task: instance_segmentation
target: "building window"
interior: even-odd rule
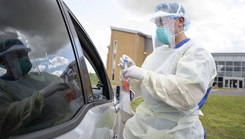
[[[226,67],[226,71],[233,71],[233,67]]]
[[[223,72],[218,72],[218,76],[224,76],[225,73]]]
[[[117,47],[117,40],[114,40],[114,43],[113,56],[114,61],[116,59]]]
[[[117,40],[114,40],[113,52],[113,56],[112,67],[112,80],[114,80],[115,72],[115,71],[116,65],[115,67],[116,63],[116,59],[117,47]]]
[[[243,72],[242,75],[242,77],[245,77],[245,72]]]
[[[234,66],[241,66],[241,62],[240,61],[238,62],[234,62]]]
[[[234,71],[241,71],[241,67],[234,67]]]
[[[217,64],[217,68],[218,72],[225,71],[225,62],[223,61],[218,61]]]
[[[114,76],[115,76],[114,72],[115,70],[113,68],[112,79],[113,80],[114,80]]]
[[[226,61],[226,66],[233,66],[233,62],[231,61]]]
[[[232,77],[232,72],[230,71],[231,72],[226,72],[226,76],[231,77]]]
[[[245,74],[245,67],[242,67],[242,70]]]

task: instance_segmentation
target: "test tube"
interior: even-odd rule
[[[126,59],[124,59],[124,69],[127,69],[128,67],[127,62],[129,61]]]

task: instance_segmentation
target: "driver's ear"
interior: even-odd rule
[[[178,25],[180,26],[184,26],[184,21],[185,21],[184,17],[180,17],[179,19],[178,17],[179,23]]]

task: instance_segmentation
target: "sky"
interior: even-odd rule
[[[107,46],[110,45],[111,26],[138,31],[151,36],[155,31],[155,25],[149,21],[154,12],[155,5],[164,1],[161,0],[64,0],[64,1],[84,27],[98,50],[102,58],[104,63],[106,63],[106,56],[108,52]],[[180,0],[175,0],[183,5],[186,12],[186,16],[190,19],[191,23],[190,29],[186,31],[186,35],[190,38],[199,41],[209,52],[245,52],[245,22],[244,18],[245,10],[245,0]],[[165,0],[169,2],[173,0]]]

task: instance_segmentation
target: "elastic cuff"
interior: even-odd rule
[[[41,92],[43,91],[41,89],[37,94],[39,101],[44,101],[45,98],[43,94],[45,94]]]
[[[140,80],[143,80],[146,76],[148,71],[147,70],[143,70],[141,76]]]

